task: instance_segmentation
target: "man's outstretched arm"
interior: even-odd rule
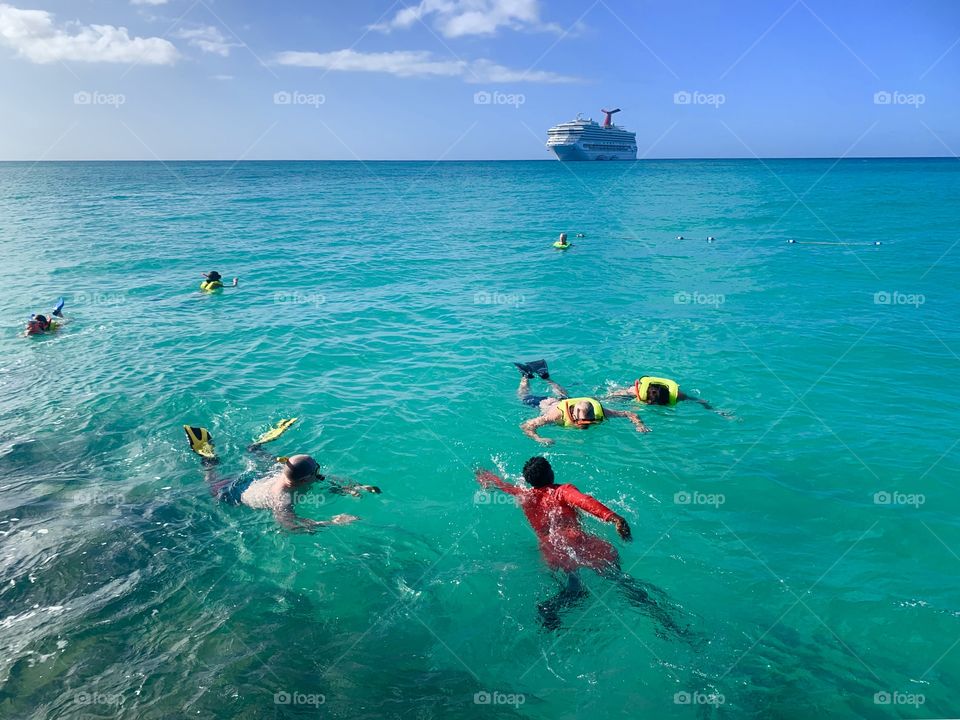
[[[632,539],[630,527],[624,518],[594,498],[581,492],[574,485],[562,485],[560,491],[560,496],[562,500],[605,522],[610,522],[614,524],[618,533],[623,540],[628,541]]]
[[[490,471],[482,469],[478,469],[474,475],[482,487],[487,488],[493,487],[511,495],[517,495],[522,492],[521,488],[507,483],[494,473]]]

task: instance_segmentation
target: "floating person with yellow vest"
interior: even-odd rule
[[[331,491],[340,494],[360,495],[359,490],[376,493],[380,492],[379,488],[354,483],[344,484],[326,478],[320,471],[319,465],[314,458],[305,454],[276,458],[269,454],[262,446],[277,439],[296,422],[296,418],[282,420],[255,440],[246,450],[263,462],[264,468],[259,472],[247,472],[235,478],[222,478],[217,471],[219,459],[214,448],[213,438],[206,428],[183,425],[192,451],[200,456],[205,477],[211,493],[218,501],[237,506],[242,505],[256,509],[271,510],[278,524],[290,531],[311,532],[318,527],[347,524],[359,519],[353,515],[339,514],[325,522],[301,517],[295,513],[294,504],[315,482],[328,480]]]
[[[732,417],[731,413],[722,410],[718,410],[701,398],[691,397],[682,392],[679,386],[674,380],[653,376],[642,376],[636,380],[632,386],[613,390],[609,393],[609,397],[630,397],[644,404],[670,406],[674,406],[681,401],[692,401],[701,405],[705,408],[725,417]]]
[[[554,248],[563,250],[567,249],[572,245],[568,241],[567,237],[567,233],[561,232],[557,241],[552,244]]]
[[[225,287],[222,281],[222,276],[216,271],[212,271],[208,273],[202,273],[202,276],[206,278],[200,285],[200,292],[212,293],[221,290]],[[232,287],[238,287],[239,278],[235,277],[232,282]]]
[[[525,422],[520,426],[524,434],[542,444],[548,445],[553,444],[554,440],[538,435],[537,430],[541,427],[552,424],[583,429],[602,422],[608,418],[627,418],[634,424],[638,432],[650,432],[650,428],[646,426],[636,413],[605,408],[597,399],[589,397],[570,398],[566,390],[550,379],[546,361],[540,360],[527,363],[514,363],[522,374],[517,394],[523,404],[539,408],[541,415]],[[529,382],[535,374],[549,384],[554,397],[533,395],[530,391]]]

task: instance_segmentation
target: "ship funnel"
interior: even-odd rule
[[[619,108],[611,110],[601,110],[606,116],[602,127],[612,127],[612,115],[621,111]]]

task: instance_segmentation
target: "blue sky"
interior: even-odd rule
[[[545,129],[580,112],[599,119],[601,107],[622,107],[618,122],[637,133],[640,157],[735,157],[948,156],[960,153],[960,6],[956,0],[707,0],[696,2],[649,0],[357,0],[349,4],[328,0],[14,0],[0,3],[0,159],[547,159]]]

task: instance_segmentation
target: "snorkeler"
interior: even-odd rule
[[[622,397],[631,397],[644,404],[670,406],[674,406],[681,401],[692,401],[724,417],[732,417],[732,413],[714,408],[707,401],[700,398],[691,397],[682,392],[676,382],[670,379],[652,376],[642,376],[636,380],[632,386],[613,390],[609,394],[609,398]]]
[[[583,429],[613,417],[629,419],[639,432],[650,432],[650,428],[646,426],[636,413],[605,408],[594,398],[588,397],[570,398],[565,390],[550,378],[545,361],[541,360],[528,363],[514,363],[521,373],[521,378],[517,393],[522,403],[539,408],[541,415],[525,422],[520,427],[524,434],[540,443],[547,445],[554,444],[553,440],[538,435],[537,430],[546,425],[552,424]],[[529,388],[529,381],[535,374],[548,383],[555,397],[532,395]]]
[[[26,326],[25,335],[29,336],[36,335],[40,335],[55,331],[62,323],[53,322],[52,318],[55,317],[63,319],[62,311],[64,304],[64,300],[61,296],[57,301],[50,318],[40,314],[32,315]]]
[[[629,601],[660,622],[663,627],[678,634],[685,634],[661,604],[651,597],[651,593],[665,599],[664,592],[653,586],[638,582],[621,570],[618,552],[610,543],[581,529],[579,509],[605,522],[613,523],[620,537],[628,543],[631,539],[631,530],[626,520],[591,496],[582,493],[572,484],[555,484],[554,472],[548,460],[537,456],[528,459],[522,470],[523,478],[530,488],[509,484],[492,472],[485,470],[476,470],[476,479],[485,489],[494,488],[513,496],[517,501],[538,538],[541,555],[550,569],[564,585],[557,595],[538,605],[541,623],[545,629],[554,630],[560,628],[560,611],[572,607],[589,595],[577,573],[582,568],[589,569],[614,582]]]
[[[206,279],[200,283],[200,290],[203,292],[212,292],[223,289],[224,285],[222,281],[222,276],[216,271],[212,271],[208,273],[201,273]],[[239,278],[235,277],[232,282],[232,287],[238,287]]]
[[[218,501],[233,505],[242,505],[256,509],[271,510],[277,522],[287,530],[311,532],[317,527],[348,524],[359,518],[346,514],[336,515],[328,521],[318,521],[298,516],[294,510],[294,502],[316,482],[326,480],[315,459],[308,455],[300,454],[285,458],[275,458],[261,447],[280,437],[297,419],[293,418],[281,421],[254,441],[247,449],[266,465],[273,466],[265,472],[244,474],[236,478],[221,478],[217,470],[218,460],[209,431],[204,428],[185,425],[184,429],[192,450],[201,457],[202,467],[211,493]],[[331,493],[360,495],[360,489],[378,494],[380,488],[353,483],[345,485],[330,480]]]

